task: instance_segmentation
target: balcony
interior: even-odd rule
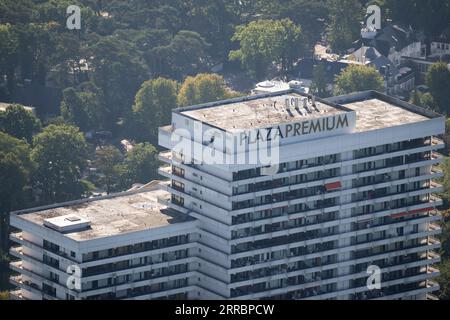
[[[158,170],[158,174],[160,174],[160,175],[170,179],[172,176],[172,170],[171,166],[167,166],[163,167],[159,167]]]
[[[439,175],[443,174],[443,173],[442,169],[437,166],[432,166],[431,171],[432,174],[439,174]]]
[[[14,247],[10,247],[9,253],[13,256],[20,259],[23,255],[23,247],[21,246],[18,246]]]
[[[21,273],[23,269],[22,265],[22,261],[20,260],[18,261],[16,261],[10,262],[9,267],[10,265],[10,269],[16,272]]]
[[[432,300],[436,301],[440,299],[435,295],[430,293],[427,293],[426,296],[426,300]]]
[[[352,205],[356,206],[361,205],[367,205],[363,202],[370,201],[380,202],[384,198],[388,198],[387,201],[390,201],[404,197],[408,197],[421,194],[434,193],[442,192],[442,186],[435,184],[428,187],[421,187],[401,192],[387,193],[384,187],[375,192],[365,192],[353,193],[358,191],[358,188],[342,190],[337,190],[333,192],[315,194],[314,189],[309,189],[307,193],[299,191],[302,189],[295,190],[297,194],[292,194],[292,192],[286,192],[268,195],[256,203],[254,199],[238,202],[233,202],[233,214],[237,215],[251,211],[248,209],[253,209],[254,211],[263,210],[259,208],[276,205],[275,207],[281,206],[284,203],[292,205],[294,204],[315,201],[325,203],[325,207],[330,207],[326,203],[326,201],[330,201],[338,197],[343,193],[349,193],[353,192],[352,197]],[[321,206],[317,206],[316,209],[321,209]]]
[[[24,290],[35,294],[39,296],[40,296],[44,295],[39,285],[31,281],[27,280],[23,280],[23,276],[21,275],[17,275],[19,276],[14,276],[10,277],[9,282],[14,286],[19,288],[21,289],[16,290],[16,292],[20,292],[20,297],[22,294],[22,290]]]
[[[232,269],[229,274],[235,274],[251,272],[255,272],[259,269],[268,268],[280,267],[287,264],[296,263],[302,265],[306,268],[316,269],[316,271],[323,271],[327,269],[332,269],[344,265],[354,265],[364,263],[371,263],[378,260],[397,257],[400,259],[405,256],[419,254],[420,260],[428,265],[440,262],[440,256],[431,250],[439,250],[440,244],[433,244],[426,239],[419,243],[401,248],[397,248],[379,253],[366,252],[364,255],[360,254],[350,258],[348,260],[337,263],[333,257],[333,253],[329,253],[320,258],[325,260],[318,264],[309,262],[308,259],[317,259],[317,254],[290,256],[283,256],[279,258],[256,262],[252,257],[241,258],[237,260],[232,261]],[[402,263],[409,263],[402,260]],[[346,252],[347,250],[341,251]]]
[[[433,251],[428,251],[427,254],[427,259],[431,260],[438,259],[440,260],[441,256],[440,258],[440,255]]]
[[[273,280],[301,275],[306,276],[306,273],[321,272],[330,272],[344,263],[350,264],[354,266],[361,263],[364,265],[358,268],[354,267],[352,272],[356,278],[361,277],[361,273],[365,276],[368,265],[377,260],[376,258],[372,260],[368,259],[364,262],[351,259],[337,263],[336,259],[329,259],[323,262],[317,262],[316,259],[306,262],[302,260],[297,263],[296,267],[292,268],[288,268],[287,263],[279,264],[275,266],[261,267],[257,266],[251,270],[237,273],[231,275],[231,283],[230,287],[235,287],[250,284],[255,280],[266,278]],[[423,267],[437,262],[437,258],[433,261],[425,254],[420,255],[416,253],[412,253],[408,255],[403,255],[398,251],[397,259],[391,260],[387,257],[383,259],[383,263],[376,262],[377,266],[383,269],[383,273],[397,270],[405,268]],[[321,276],[321,280],[336,278],[337,274],[331,274],[328,276]]]
[[[172,162],[172,151],[169,150],[169,151],[162,152],[158,154],[158,159],[163,162],[166,163],[171,164]]]
[[[163,147],[167,149],[171,149],[171,138],[173,130],[172,126],[170,124],[169,126],[159,127],[158,132],[158,144]]]
[[[444,147],[443,141],[437,137],[433,137],[430,145],[430,140],[421,139],[417,139],[412,141],[403,141],[401,147],[396,149],[382,147],[381,151],[377,152],[375,147],[367,148],[365,150],[355,151],[354,154],[354,159],[360,159],[387,154],[402,152],[412,150],[429,146],[438,147]]]
[[[263,253],[267,251],[267,247],[271,247],[272,252],[281,251],[289,249],[297,259],[301,255],[304,259],[308,259],[311,257],[322,257],[338,253],[350,252],[358,250],[365,250],[376,246],[380,246],[394,242],[403,242],[409,240],[421,239],[425,237],[429,238],[420,241],[420,247],[426,250],[432,250],[437,248],[440,246],[440,242],[433,238],[433,234],[440,233],[435,231],[425,231],[418,233],[411,233],[407,235],[399,236],[388,236],[382,239],[369,241],[356,245],[351,245],[339,247],[333,241],[323,242],[329,240],[321,238],[315,241],[317,247],[310,249],[305,247],[304,243],[289,243],[285,244],[269,243],[270,239],[267,240],[267,245],[264,249],[256,248],[252,248],[251,244],[247,247],[239,248],[239,252],[233,253],[231,254],[230,258],[235,259],[248,259],[257,254]],[[364,252],[360,255],[355,255],[355,258],[358,259],[369,256],[369,253]],[[353,236],[354,232],[339,235]],[[273,259],[274,260],[286,259],[286,255],[282,257]],[[395,250],[394,251],[404,250],[408,248],[403,247]],[[410,247],[415,249],[417,245]],[[288,262],[292,262],[290,258]]]
[[[10,284],[16,287],[21,287],[22,283],[22,275],[17,275],[19,276],[13,276],[9,278],[9,280]]]
[[[18,290],[11,291],[9,292],[9,296],[10,300],[28,300],[22,296],[22,292],[21,289],[16,289]]]
[[[431,156],[429,156],[425,157],[425,160],[430,160],[443,159],[443,155],[437,152],[433,152],[432,151]]]
[[[332,285],[344,279],[341,277],[335,277],[325,280],[319,277],[316,279],[310,279],[314,281],[303,283],[297,283],[291,284],[287,282],[276,287],[268,287],[264,282],[254,285],[244,286],[245,289],[237,288],[232,293],[232,298],[247,299],[258,299],[269,295],[284,294],[289,291],[298,290],[307,290],[315,288],[319,289],[313,291],[315,292],[299,298],[324,299],[351,293],[366,293],[370,295],[373,293],[368,290],[366,285],[361,286],[357,284],[348,289],[340,291],[336,291],[336,286],[333,286],[334,289],[327,291],[322,291],[320,287],[326,285]],[[364,299],[372,299],[382,296],[383,298],[392,292],[398,293],[400,291],[393,287],[407,283],[405,286],[409,291],[411,290],[410,286],[414,286],[414,282],[419,281],[427,281],[428,278],[434,274],[431,272],[414,272],[406,276],[394,277],[383,282],[383,286],[387,286],[389,288],[383,288],[382,293],[367,297]],[[367,275],[364,273],[358,276],[365,282]],[[358,275],[354,274],[352,275],[345,276],[345,279],[349,280]]]
[[[390,288],[384,291],[383,297],[375,297],[370,299],[377,300],[386,300],[397,299],[424,293],[427,294],[439,290],[439,284],[435,281],[428,279],[424,280],[419,283],[413,283],[405,286],[406,288],[402,290],[397,290]]]
[[[437,137],[432,136],[434,137],[432,137],[431,145],[436,146],[442,146],[443,149],[445,146],[445,142],[441,139]]]
[[[18,232],[16,233],[11,233],[10,236],[10,240],[17,243],[21,243],[22,240],[23,242],[22,232]]]

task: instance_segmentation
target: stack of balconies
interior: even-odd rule
[[[251,299],[271,297],[322,298],[346,298],[359,299],[402,298],[431,292],[437,288],[430,280],[438,274],[438,270],[428,269],[430,265],[439,262],[439,256],[432,250],[437,250],[441,244],[434,237],[441,232],[436,222],[441,218],[434,208],[442,204],[440,199],[430,194],[442,192],[442,185],[427,182],[444,176],[437,166],[443,157],[434,151],[445,146],[441,140],[433,137],[405,144],[396,150],[382,149],[365,154],[355,153],[354,157],[341,161],[338,154],[330,163],[304,164],[291,170],[284,169],[274,176],[258,176],[257,171],[233,176],[237,180],[230,181],[201,170],[201,167],[183,164],[169,152],[160,154],[160,159],[171,166],[159,169],[160,174],[172,180],[183,183],[183,190],[163,183],[161,187],[175,195],[177,202],[161,199],[163,203],[205,222],[201,229],[206,234],[229,247],[225,252],[217,249],[217,253],[227,257],[222,267],[228,269],[226,283],[228,298]],[[418,268],[417,274],[403,275],[396,279],[386,278],[379,296],[363,295],[368,290],[366,286],[360,286],[353,280],[367,278],[367,272],[346,271],[360,263],[368,263],[385,258],[399,257],[406,254],[425,254],[425,258],[406,264],[392,265],[384,264],[382,270],[387,273],[406,268]],[[282,179],[304,174],[315,173],[345,167],[352,168],[344,174],[321,179],[319,175],[311,181],[303,179],[299,183],[285,184]],[[228,208],[189,191],[188,184],[198,185],[229,199],[230,203],[244,203]],[[228,218],[227,222],[219,220],[191,205],[193,201],[213,207],[216,215]],[[318,270],[331,272],[329,277],[313,277],[309,283],[301,279],[282,281],[300,276],[307,278]],[[288,197],[296,190],[323,186],[319,191]],[[385,219],[377,224],[367,224],[365,228],[353,228],[352,223],[370,221],[374,219]],[[394,234],[390,231],[413,226],[417,226],[414,232]],[[313,261],[309,267],[305,264],[296,268],[281,267],[292,263]],[[248,202],[268,194],[272,199],[266,203]],[[203,181],[190,181],[185,172],[204,177]],[[238,193],[236,187],[260,184],[259,188],[243,188],[248,192]],[[417,168],[423,172],[406,177],[402,172]],[[219,183],[230,191],[225,195],[214,187]],[[287,228],[279,225],[296,219],[298,224]],[[269,253],[273,256],[257,261],[252,257]],[[372,183],[357,182],[372,176],[379,177]],[[403,192],[379,192],[399,186]],[[349,231],[332,229],[341,225],[349,225]],[[356,166],[363,163],[375,164],[361,170]],[[347,203],[342,201],[346,195],[353,196],[353,200]],[[336,284],[344,280],[348,285],[340,289]],[[349,210],[346,218],[339,213],[344,209]],[[346,181],[352,182],[352,187],[342,187]],[[370,237],[363,241],[356,238],[365,235]],[[279,288],[270,284],[278,279]],[[373,204],[378,204],[382,207],[374,211]],[[420,183],[418,187],[407,187],[416,182]],[[246,217],[259,212],[258,218]],[[347,265],[344,273],[336,271]],[[299,205],[301,210],[292,210]],[[322,219],[327,213],[329,218]],[[224,237],[223,229],[228,232]],[[337,255],[344,257],[336,260]]]

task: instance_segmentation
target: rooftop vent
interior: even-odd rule
[[[91,222],[88,220],[72,214],[73,215],[68,215],[62,216],[46,219],[44,219],[43,224],[47,227],[62,233],[66,233],[70,232],[79,231],[85,229],[89,227]]]
[[[293,80],[291,82],[290,80],[288,84],[290,88],[295,88],[299,89],[301,88],[303,83],[301,81]]]
[[[258,82],[257,87],[267,88],[271,88],[275,86],[275,83],[271,81],[264,81],[259,83]]]
[[[69,216],[66,218],[65,219],[71,222],[74,222],[79,221],[82,219],[77,216]]]

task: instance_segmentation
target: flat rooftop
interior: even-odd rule
[[[389,127],[428,120],[429,118],[419,114],[410,111],[387,102],[375,98],[367,100],[349,103],[343,105],[351,109],[356,111],[357,116],[356,127],[356,131],[359,132],[374,130]]]
[[[328,100],[339,104],[349,109],[356,111],[356,132],[362,132],[409,124],[424,121],[441,116],[433,112],[392,97],[373,91],[366,91],[342,96],[329,98]]]
[[[316,107],[313,107],[311,101],[308,105],[307,109],[304,108],[302,100],[308,97],[292,91],[286,92],[274,93],[266,95],[223,101],[219,104],[201,105],[197,107],[191,107],[178,109],[181,114],[202,122],[227,131],[244,130],[260,128],[267,128],[282,124],[295,122],[348,112],[343,108],[324,101],[319,99],[315,103]],[[286,98],[293,106],[298,105],[298,109],[292,108],[288,110],[286,107]]]
[[[176,212],[157,202],[157,197],[169,198],[170,194],[163,190],[154,190],[135,193],[121,194],[107,198],[91,199],[87,201],[82,200],[76,203],[69,203],[47,209],[43,208],[29,209],[23,212],[16,212],[21,218],[44,227],[44,221],[53,221],[59,217],[75,216],[80,218],[84,221],[90,221],[90,227],[83,229],[65,233],[63,234],[69,238],[80,241],[112,236],[127,233],[162,227],[182,222],[192,221],[194,219],[181,213]]]
[[[424,121],[441,116],[433,112],[392,97],[373,91],[366,91],[325,99],[316,99],[315,109],[309,99],[306,110],[303,106],[303,100],[310,96],[300,93],[293,88],[288,91],[228,100],[191,107],[176,109],[177,113],[226,131],[244,130],[273,127],[283,124],[296,122],[354,111],[356,112],[356,125],[355,132],[363,132]],[[286,99],[297,105],[298,108],[286,108]]]

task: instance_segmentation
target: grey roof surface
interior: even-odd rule
[[[132,193],[127,193],[114,196],[75,203],[69,203],[41,210],[39,208],[27,210],[27,213],[16,213],[23,219],[44,227],[44,220],[59,217],[70,215],[76,216],[90,221],[90,227],[86,229],[65,233],[66,236],[77,241],[89,240],[94,239],[167,226],[177,223],[189,221],[194,219],[181,213],[175,211],[157,202],[158,197],[169,199],[171,195],[167,192],[162,190],[154,189],[155,190]]]

